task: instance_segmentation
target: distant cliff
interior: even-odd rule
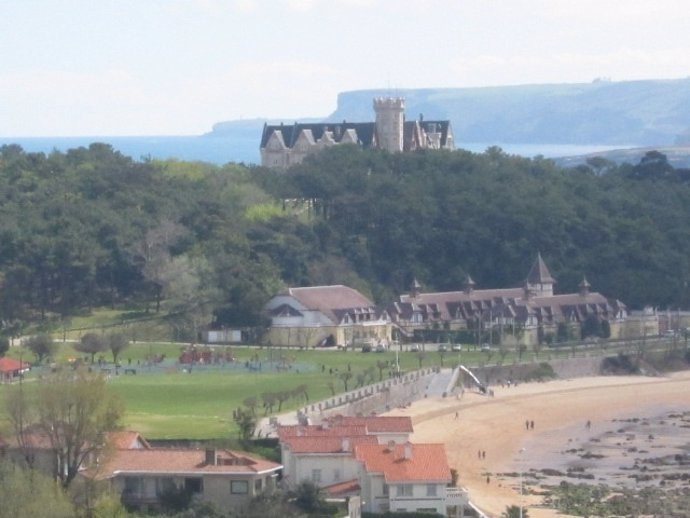
[[[690,78],[675,80],[646,80],[621,82],[601,81],[579,84],[558,84],[446,89],[359,90],[339,94],[337,111],[321,120],[362,122],[373,120],[372,98],[378,96],[403,96],[406,100],[406,114],[408,119],[416,118],[421,114],[426,119],[448,119],[452,122],[456,142],[543,144],[579,144],[653,146],[666,146],[690,143]],[[225,137],[253,132],[258,143],[264,119],[218,123],[209,135]]]

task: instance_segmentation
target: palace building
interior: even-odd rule
[[[454,149],[454,140],[450,121],[446,120],[426,121],[421,115],[418,120],[405,120],[405,99],[388,97],[373,99],[375,122],[351,123],[353,122],[295,123],[291,125],[264,125],[260,147],[262,166],[274,168],[286,168],[302,162],[304,158],[332,146],[346,144],[356,145],[368,149],[382,149],[392,153],[397,152],[407,152],[424,149]]]

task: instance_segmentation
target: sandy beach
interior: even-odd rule
[[[531,518],[565,516],[551,509],[537,507],[543,497],[520,494],[520,476],[503,476],[507,473],[527,472],[535,466],[544,466],[558,452],[584,442],[591,436],[611,428],[616,419],[657,416],[664,411],[690,411],[690,372],[683,372],[661,377],[623,376],[593,377],[525,384],[509,387],[494,387],[494,398],[467,391],[462,397],[419,401],[408,407],[390,411],[390,415],[411,415],[414,425],[413,442],[440,442],[445,443],[450,465],[459,471],[459,485],[468,489],[471,501],[489,516],[498,517],[508,505],[525,505]],[[526,421],[534,421],[534,428],[526,426]]]

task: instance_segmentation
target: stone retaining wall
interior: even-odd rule
[[[298,421],[317,423],[328,416],[341,415],[351,416],[376,414],[381,413],[396,407],[404,406],[423,397],[428,385],[437,371],[434,369],[428,368],[408,373],[398,378],[393,378],[354,390],[317,402],[308,405],[298,410]]]

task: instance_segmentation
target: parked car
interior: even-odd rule
[[[438,351],[441,352],[446,352],[448,351],[448,347],[446,345],[442,344],[441,343],[438,347]]]
[[[375,352],[379,353],[383,353],[386,351],[386,347],[384,345],[380,344],[378,344],[375,349]]]
[[[451,349],[454,352],[462,352],[462,345],[460,344],[456,344],[452,346]]]
[[[368,344],[362,345],[361,352],[366,353],[372,352],[372,346]]]
[[[412,352],[418,352],[422,350],[418,344],[414,344],[410,346],[409,350]]]
[[[483,352],[486,352],[491,351],[491,348],[489,344],[487,343],[485,343],[481,345],[481,349],[479,349]]]

